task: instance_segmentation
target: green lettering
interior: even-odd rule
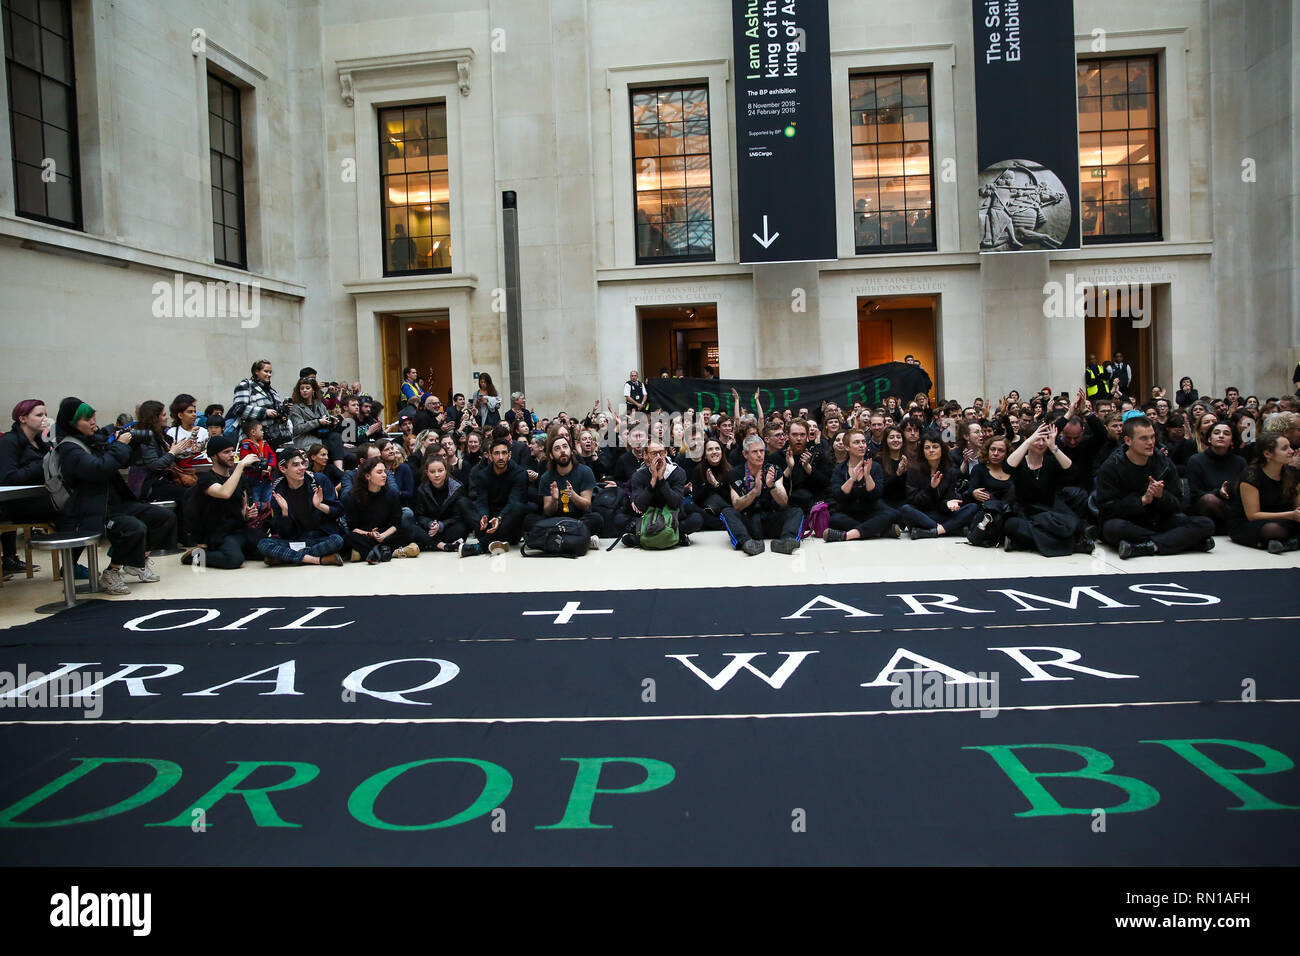
[[[799,395],[799,389],[790,387],[782,387],[782,407],[787,408],[791,407],[798,401]]]
[[[225,778],[176,817],[168,821],[146,824],[151,827],[190,827],[194,818],[193,810],[200,809],[206,814],[214,805],[227,796],[239,796],[243,798],[257,826],[280,827],[298,827],[302,825],[284,821],[278,814],[267,795],[271,792],[293,789],[309,783],[319,775],[319,767],[313,764],[289,761],[227,761],[236,767]],[[262,766],[279,766],[292,768],[292,775],[285,781],[263,787],[242,789],[236,786]]]
[[[455,826],[486,814],[503,803],[513,787],[513,778],[505,768],[492,762],[469,758],[432,758],[398,765],[376,773],[359,784],[348,799],[348,811],[357,821],[374,828],[395,831],[421,831]],[[384,788],[400,775],[415,767],[439,763],[467,763],[477,767],[485,773],[484,786],[476,800],[465,810],[445,820],[426,824],[402,825],[389,823],[378,818],[374,811],[375,802]]]
[[[886,397],[891,386],[890,380],[886,378],[876,378],[873,382],[875,392],[875,396],[870,405],[874,407],[881,404],[884,397]]]
[[[1108,755],[1089,747],[1060,744],[1025,744],[1021,745],[997,745],[964,747],[965,750],[981,750],[988,753],[1030,802],[1032,809],[1016,813],[1018,817],[1052,816],[1072,814],[1091,814],[1096,806],[1078,808],[1064,807],[1038,782],[1040,778],[1067,778],[1096,780],[1119,788],[1129,795],[1123,804],[1102,808],[1111,813],[1138,812],[1151,808],[1159,802],[1160,795],[1152,786],[1136,778],[1107,773],[1115,765]],[[1034,772],[1025,767],[1014,752],[1021,749],[1045,749],[1066,751],[1084,757],[1085,765],[1077,771]]]
[[[847,388],[845,411],[851,410],[854,402],[860,399],[866,405],[866,387],[864,383],[859,381],[850,383]]]
[[[125,812],[150,802],[170,789],[180,780],[182,769],[178,764],[167,760],[144,758],[73,758],[79,760],[81,764],[27,797],[0,812],[0,827],[19,828],[38,828],[62,826],[96,821]],[[14,819],[100,766],[118,763],[130,763],[143,764],[153,769],[154,777],[149,783],[132,795],[106,808],[61,820],[32,822],[21,822]]]
[[[695,393],[697,402],[696,411],[698,414],[706,405],[717,412],[723,410],[723,405],[720,403],[719,396],[713,393],[705,391],[698,391]]]
[[[1208,738],[1162,739],[1140,741],[1166,746],[1243,802],[1242,806],[1227,808],[1233,810],[1300,809],[1300,806],[1276,803],[1236,778],[1241,774],[1271,774],[1294,769],[1294,762],[1283,753],[1264,745],[1235,740]],[[1263,766],[1251,768],[1225,768],[1198,750],[1196,746],[1205,744],[1230,747],[1248,752],[1261,760]]]
[[[563,818],[556,824],[536,827],[536,829],[611,829],[610,825],[592,824],[590,816],[596,794],[630,794],[648,792],[665,786],[675,778],[675,769],[671,764],[651,758],[561,758],[578,764],[575,780]],[[597,785],[603,766],[607,763],[636,763],[646,770],[646,779],[638,784],[624,788],[602,788]]]

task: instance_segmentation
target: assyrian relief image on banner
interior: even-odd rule
[[[1073,11],[1072,0],[973,0],[978,156],[977,193],[981,252],[1037,251],[1080,247],[1079,188],[1079,158]]]

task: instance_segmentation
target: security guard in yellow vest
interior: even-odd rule
[[[1086,397],[1091,400],[1109,398],[1109,379],[1104,365],[1097,362],[1095,354],[1090,354],[1085,372]]]

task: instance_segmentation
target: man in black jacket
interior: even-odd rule
[[[659,441],[650,441],[645,452],[645,463],[639,467],[630,480],[628,486],[629,497],[636,516],[643,515],[653,507],[664,507],[678,513],[679,545],[690,545],[689,534],[702,529],[704,516],[697,512],[687,514],[683,512],[685,488],[687,481],[685,470],[669,459],[666,447]],[[635,547],[635,536],[625,536],[624,543]]]
[[[174,533],[176,518],[167,509],[137,501],[118,472],[129,463],[130,431],[122,428],[113,442],[98,430],[94,409],[74,396],[62,400],[56,420],[57,453],[62,479],[71,496],[60,513],[57,527],[61,532],[85,534],[108,533],[110,566],[100,575],[100,590],[113,595],[129,594],[124,575],[129,574],[146,583],[159,581],[156,568],[149,557],[148,546],[158,546]]]
[[[236,461],[236,443],[223,435],[210,439],[205,452],[212,462],[212,471],[198,476],[195,486],[187,491],[186,495],[195,495],[200,527],[192,529],[195,537],[205,545],[202,561],[204,566],[219,569],[235,569],[241,567],[246,559],[261,558],[258,543],[266,534],[266,529],[251,526],[259,516],[258,505],[250,501],[242,486],[245,466],[261,459],[254,452]],[[181,557],[182,564],[191,564],[198,549],[193,547]]]
[[[51,446],[42,437],[46,416],[46,404],[38,399],[28,399],[16,404],[12,413],[14,424],[11,431],[0,436],[0,486],[40,485],[44,484],[43,461]],[[53,505],[46,494],[36,497],[12,500],[4,505],[3,514],[6,520],[16,523],[54,523],[56,515]],[[17,557],[15,531],[3,534],[3,575],[27,572],[27,565]]]
[[[800,508],[806,516],[817,501],[825,500],[830,485],[831,465],[820,448],[810,447],[808,443],[809,430],[807,421],[795,418],[789,425],[787,446],[781,451],[769,456],[769,460],[781,467],[790,505]],[[883,416],[880,430],[883,435]]]
[[[526,507],[527,472],[510,460],[511,441],[504,436],[492,439],[488,462],[478,465],[470,475],[471,505],[469,512],[476,527],[480,546],[485,545],[492,554],[504,553],[521,538]]]
[[[734,547],[752,556],[764,551],[764,537],[774,537],[773,551],[790,554],[799,548],[804,514],[799,508],[789,506],[788,498],[779,469],[765,461],[766,451],[763,440],[756,435],[750,435],[743,442],[744,462],[727,474],[732,506],[723,510],[722,518]]]
[[[1155,428],[1145,416],[1135,416],[1124,422],[1126,452],[1113,456],[1103,464],[1097,475],[1097,495],[1103,539],[1118,549],[1120,559],[1157,554],[1175,554],[1189,550],[1210,551],[1214,546],[1214,523],[1210,518],[1184,515],[1179,496],[1179,479],[1174,465],[1156,449]]]

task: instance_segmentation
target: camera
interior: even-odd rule
[[[265,473],[267,468],[267,461],[263,458],[259,457],[256,461],[249,463],[245,468],[245,475],[259,476]]]

